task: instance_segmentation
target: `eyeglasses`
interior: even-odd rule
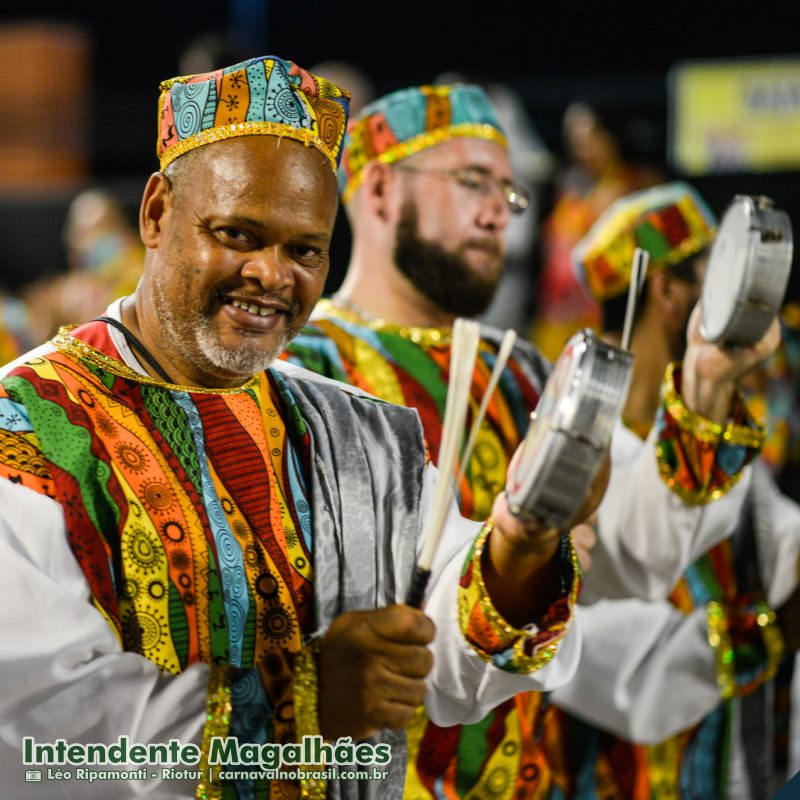
[[[457,169],[430,169],[418,168],[405,164],[394,164],[395,168],[399,170],[417,174],[428,174],[437,175],[454,180],[461,187],[471,193],[482,198],[490,197],[499,191],[509,208],[511,214],[522,214],[530,204],[530,195],[522,188],[505,179],[499,179],[484,171],[469,167]]]

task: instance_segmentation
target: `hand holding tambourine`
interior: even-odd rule
[[[735,197],[724,214],[710,254],[700,302],[694,310],[689,323],[681,391],[688,408],[719,423],[727,418],[732,396],[739,378],[759,364],[776,350],[780,342],[778,315],[788,283],[793,255],[793,240],[791,224],[787,214],[775,208],[769,197],[740,195]]]

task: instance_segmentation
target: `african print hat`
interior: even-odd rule
[[[638,246],[649,254],[648,274],[654,270],[676,265],[687,258],[702,251],[712,243],[716,230],[716,221],[705,202],[693,188],[684,182],[677,181],[642,190],[625,196],[614,202],[597,220],[572,251],[572,266],[579,278],[597,300],[602,301],[624,293],[630,284],[634,252]]]
[[[383,163],[392,163],[459,136],[495,141],[507,149],[508,145],[488,96],[479,86],[464,84],[412,87],[395,91],[365,106],[349,124],[343,146],[343,155],[339,173],[339,186],[344,202],[348,201],[361,182],[364,167],[371,161],[376,159]]]
[[[162,171],[177,157],[197,147],[217,141],[242,135],[265,134],[292,138],[322,151],[336,172],[341,155],[341,147],[349,110],[349,93],[330,82],[276,56],[264,56],[208,73],[174,78],[160,83],[158,155]]]

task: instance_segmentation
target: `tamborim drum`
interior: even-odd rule
[[[780,309],[789,279],[793,252],[793,240],[791,224],[787,213],[774,208],[770,197],[737,195],[725,211],[710,254],[702,291],[701,333],[707,341],[721,344],[752,345],[762,338]]]
[[[624,407],[631,378],[633,358],[629,352],[603,342],[587,329],[571,337],[555,364],[531,418],[527,433],[512,459],[507,478],[506,490],[510,508],[518,516],[537,519],[551,527],[565,530],[579,511],[602,464],[615,425]]]

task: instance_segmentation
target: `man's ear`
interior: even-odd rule
[[[139,228],[142,241],[147,248],[154,248],[158,246],[165,215],[171,207],[172,201],[171,185],[168,178],[159,171],[151,175],[146,185],[141,202],[139,216]]]
[[[398,184],[396,172],[389,165],[374,161],[364,168],[361,190],[362,202],[365,202],[372,213],[384,221],[388,221],[394,216],[397,199]]]

